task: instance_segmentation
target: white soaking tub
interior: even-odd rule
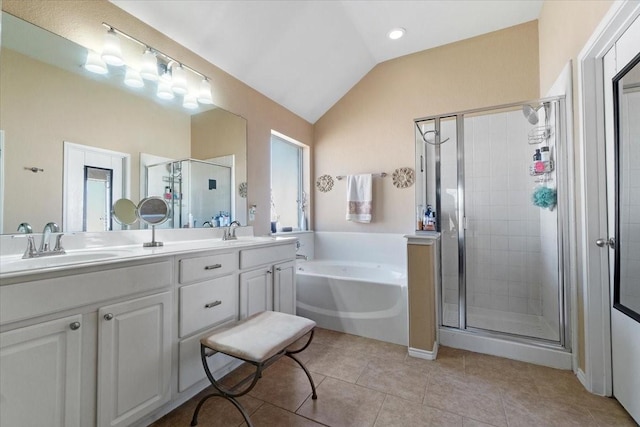
[[[403,345],[408,344],[407,307],[407,286],[406,269],[396,265],[371,262],[320,260],[297,262],[297,314],[314,320],[321,327]]]

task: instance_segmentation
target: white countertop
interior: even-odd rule
[[[216,250],[222,251],[264,246],[274,244],[284,244],[294,241],[296,237],[276,237],[266,236],[262,237],[246,236],[240,236],[235,240],[223,240],[216,238],[176,241],[165,241],[163,246],[157,247],[144,247],[140,244],[132,244],[116,246],[93,247],[89,249],[77,249],[69,250],[64,254],[26,259],[22,259],[22,254],[14,254],[0,256],[0,280],[30,275],[64,271],[84,267],[104,266],[116,263],[141,260],[182,254]]]

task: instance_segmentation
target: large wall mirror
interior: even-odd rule
[[[640,53],[630,63],[614,77],[613,82],[616,153],[616,212],[614,294],[614,307],[640,323],[640,283],[638,279],[638,262],[640,258],[640,220],[637,213],[640,209],[640,188],[637,183],[640,172],[640,165],[637,160],[640,159],[640,123],[637,118],[640,117]]]
[[[224,180],[205,174],[200,179],[207,190],[200,198],[226,191],[230,196],[230,215],[244,226],[247,222],[246,191],[246,119],[212,105],[200,106],[194,110],[185,110],[180,103],[161,100],[149,89],[135,89],[123,85],[125,71],[112,68],[107,76],[90,73],[83,66],[87,56],[87,49],[57,35],[3,12],[2,17],[0,76],[0,132],[3,142],[0,153],[0,212],[2,234],[15,233],[20,223],[28,222],[36,233],[52,220],[63,226],[63,231],[86,231],[89,224],[108,229],[126,228],[110,218],[111,212],[103,204],[121,197],[131,198],[135,203],[148,196],[167,197],[163,193],[165,186],[159,185],[158,195],[144,182],[148,165],[187,159],[217,162],[233,171],[231,179]],[[208,216],[212,218],[221,210],[216,208],[195,223],[197,227],[205,224]],[[94,211],[108,216],[91,219],[80,217]],[[137,49],[123,41],[123,53]],[[194,222],[175,222],[175,227],[193,226]],[[101,205],[95,209],[86,205],[94,200]],[[72,164],[78,171],[71,173],[65,170]],[[95,189],[101,194],[84,194]],[[215,178],[216,186],[209,184]],[[88,181],[78,184],[78,179]]]

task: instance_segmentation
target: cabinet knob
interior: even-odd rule
[[[81,327],[81,323],[77,321],[76,322],[72,322],[69,326],[71,330],[77,330]]]
[[[282,268],[278,267],[277,269],[276,267],[276,271],[282,271]]]
[[[104,319],[108,321],[112,320],[114,317],[115,316],[111,313],[108,313],[104,315]]]
[[[266,273],[268,274],[272,274],[272,271],[271,270],[267,270]]]

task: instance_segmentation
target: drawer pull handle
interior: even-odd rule
[[[72,322],[69,326],[71,330],[76,330],[80,328],[81,327],[81,323],[77,321],[76,322]]]
[[[211,270],[218,269],[222,267],[222,264],[215,264],[211,265],[208,265],[203,268],[206,270]]]
[[[205,304],[205,308],[211,308],[222,304],[222,301],[218,300],[213,302]]]

